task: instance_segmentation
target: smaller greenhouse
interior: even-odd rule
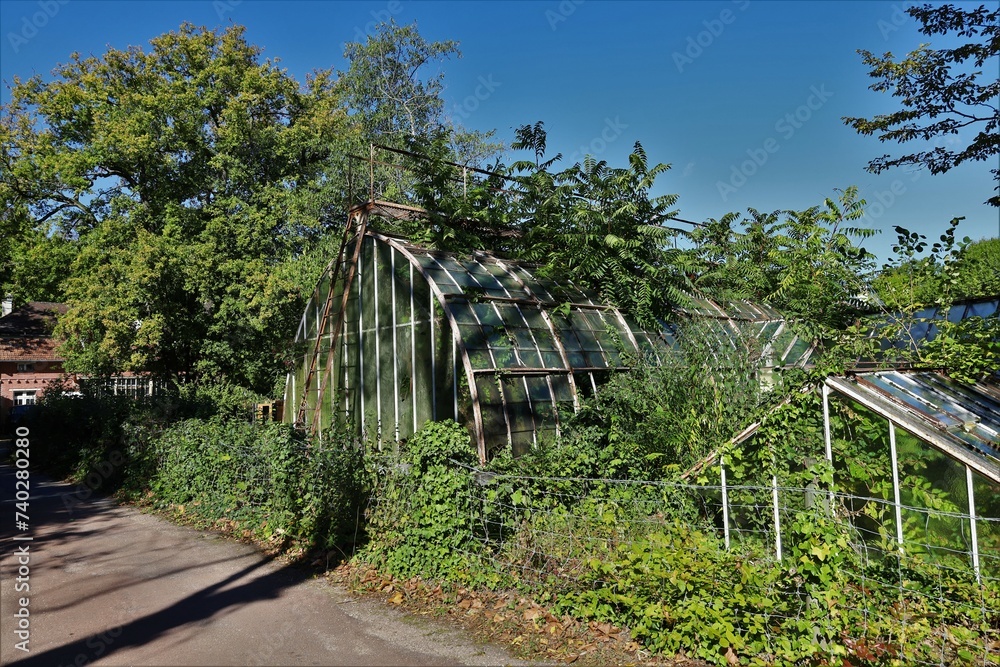
[[[412,210],[383,202],[373,202],[352,208],[352,237],[324,275],[309,302],[296,334],[301,360],[286,382],[285,420],[320,434],[340,419],[352,424],[357,434],[374,439],[380,444],[406,439],[426,421],[451,418],[468,426],[483,462],[496,447],[510,446],[516,454],[559,432],[561,416],[578,409],[582,398],[593,394],[610,373],[629,368],[640,356],[660,361],[678,348],[677,328],[665,322],[659,331],[644,331],[627,313],[598,301],[596,297],[569,284],[533,275],[532,267],[482,251],[462,256],[430,250],[368,228],[368,215],[409,215]],[[815,349],[811,341],[797,337],[773,309],[740,301],[724,308],[710,301],[700,300],[677,312],[678,317],[699,320],[699,335],[709,335],[734,349],[754,347],[764,367],[805,365]]]

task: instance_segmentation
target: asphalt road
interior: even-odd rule
[[[27,530],[18,530],[14,467],[2,465],[0,474],[0,663],[50,666],[62,665],[480,665],[521,664],[496,647],[479,645],[456,630],[365,601],[353,600],[346,591],[265,557],[254,549],[210,533],[181,527],[102,498],[89,497],[86,488],[55,482],[32,470]]]

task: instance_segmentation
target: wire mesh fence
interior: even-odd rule
[[[645,481],[526,477],[496,474],[464,466],[467,497],[459,500],[471,537],[463,548],[470,561],[517,587],[545,598],[608,601],[612,620],[629,618],[622,610],[633,599],[658,615],[654,622],[635,621],[648,640],[671,630],[682,618],[672,607],[690,606],[695,598],[716,599],[716,608],[731,617],[720,621],[710,602],[704,613],[704,624],[730,623],[734,638],[760,637],[760,646],[782,646],[789,636],[815,633],[813,646],[832,657],[840,651],[861,659],[859,664],[952,665],[1000,665],[1000,520],[920,507],[899,506],[885,500],[835,492],[820,487],[748,486],[711,486]],[[419,476],[396,470],[404,484],[420,485]],[[405,491],[400,512],[410,511]]]

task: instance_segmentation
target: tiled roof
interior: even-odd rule
[[[57,352],[57,342],[51,338],[51,332],[55,325],[56,317],[66,312],[67,308],[66,304],[47,302],[29,302],[0,319],[0,361],[58,361],[63,359]]]
[[[0,341],[0,361],[62,361],[62,357],[58,354],[56,341],[48,337],[2,337]]]
[[[48,302],[29,302],[18,308],[5,317],[0,318],[0,338],[5,338],[13,336],[22,337],[48,337],[55,325],[56,317],[67,312],[68,308],[67,304]]]

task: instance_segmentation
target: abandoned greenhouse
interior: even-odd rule
[[[428,249],[376,231],[368,223],[369,216],[396,216],[413,210],[383,202],[373,202],[352,208],[352,237],[324,274],[303,315],[296,336],[301,360],[286,385],[285,420],[320,434],[340,418],[353,424],[356,433],[383,443],[406,439],[426,421],[450,418],[468,426],[482,461],[497,447],[510,446],[517,454],[559,431],[560,415],[578,409],[582,398],[592,395],[609,373],[625,369],[639,357],[658,359],[677,347],[676,330],[666,324],[658,331],[643,330],[628,314],[567,283],[534,276],[530,267],[483,251],[461,256]],[[802,366],[810,359],[814,346],[787,328],[779,313],[767,307],[740,301],[723,308],[709,300],[697,300],[679,315],[698,318],[725,344],[736,347],[752,339],[761,349],[763,367]]]

